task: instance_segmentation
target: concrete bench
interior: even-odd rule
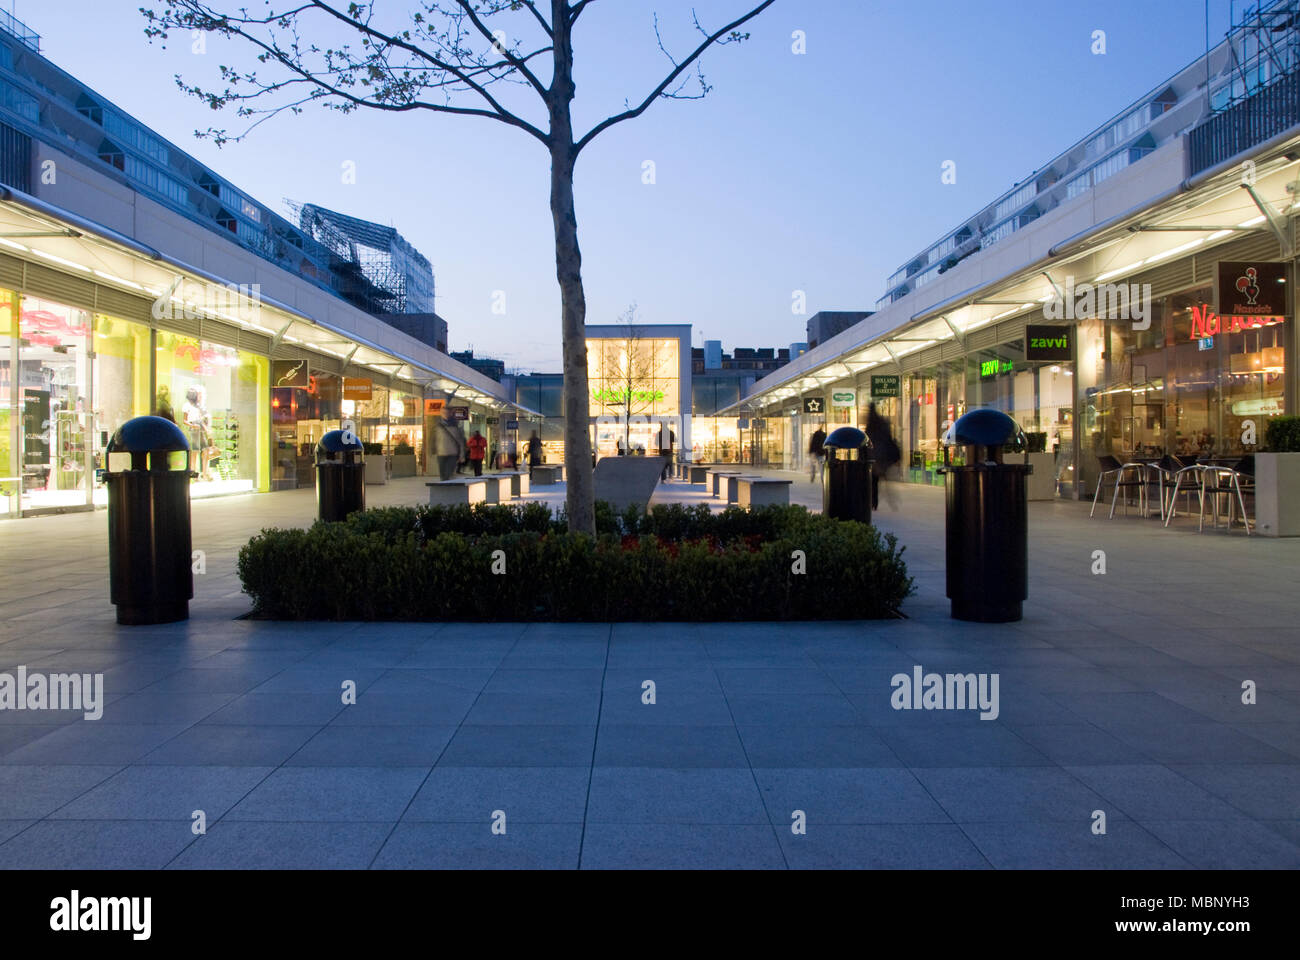
[[[563,473],[561,465],[546,465],[538,465],[532,468],[532,476],[534,481],[539,485],[549,485],[561,482]]]
[[[712,496],[716,498],[720,497],[722,493],[720,486],[720,482],[724,477],[741,475],[741,471],[735,470],[711,470],[710,473],[712,485]]]
[[[689,470],[688,479],[691,484],[704,484],[708,483],[708,467],[699,465],[690,465]]]
[[[493,475],[503,478],[508,478],[510,482],[510,496],[516,498],[528,495],[530,491],[530,478],[527,471],[506,471]]]
[[[512,497],[512,485],[510,477],[498,474],[488,474],[475,479],[486,481],[486,502],[491,504],[508,503]]]
[[[739,489],[737,503],[744,508],[773,504],[788,505],[791,480],[752,476],[742,476],[736,478]]]
[[[739,494],[740,482],[741,478],[752,479],[760,479],[738,472],[718,473],[718,480],[719,498],[730,504],[739,502]]]
[[[455,478],[445,481],[426,482],[429,489],[429,502],[430,506],[468,504],[488,502],[488,478],[481,477],[477,478]]]
[[[634,504],[644,511],[660,479],[667,459],[661,456],[634,456],[630,457],[605,457],[597,463],[593,476],[595,499],[608,501],[616,512],[621,512],[629,506]]]

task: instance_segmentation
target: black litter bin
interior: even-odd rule
[[[321,520],[329,522],[342,521],[351,513],[365,510],[365,475],[363,445],[351,431],[335,430],[325,433],[316,446],[316,459],[318,515]]]
[[[193,589],[190,497],[189,440],[173,421],[157,416],[141,416],[128,421],[116,430],[106,447],[105,481],[108,495],[110,597],[117,610],[117,623],[127,625],[158,624],[186,620]]]
[[[856,428],[845,426],[832,431],[823,443],[826,456],[823,496],[823,514],[837,519],[858,521],[869,524],[871,520],[871,464],[862,451],[866,435]]]
[[[1012,418],[993,409],[976,409],[959,418],[944,436],[946,504],[946,584],[953,619],[991,623],[1021,620],[1022,605],[1027,596],[1027,501],[1026,478],[1032,470],[1028,463],[1003,463],[1004,451],[1025,451],[1025,436]],[[965,447],[965,464],[952,466],[949,455],[953,446]]]

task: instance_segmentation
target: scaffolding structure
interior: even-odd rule
[[[1217,79],[1210,100],[1211,111],[1217,113],[1231,108],[1277,80],[1300,70],[1300,0],[1262,0],[1246,8],[1239,16],[1233,14],[1227,35],[1227,60]]]
[[[330,271],[341,296],[372,314],[434,313],[434,281],[430,263],[393,228],[341,214],[310,203],[302,203],[285,198],[285,202],[297,220],[299,228],[328,251]]]

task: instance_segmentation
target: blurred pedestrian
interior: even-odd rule
[[[825,465],[825,451],[824,444],[827,435],[822,425],[819,425],[816,431],[812,434],[809,445],[809,459],[810,481],[817,482],[824,473]]]
[[[875,403],[871,403],[868,408],[865,432],[867,437],[871,467],[872,486],[871,495],[873,511],[878,508],[881,481],[885,480],[888,470],[901,461],[901,451],[893,436],[889,421],[878,413]],[[893,499],[887,496],[892,509],[894,505]]]

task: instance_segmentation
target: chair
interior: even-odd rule
[[[1197,494],[1200,502],[1203,507],[1205,492],[1205,474],[1210,468],[1201,462],[1192,462],[1175,471],[1175,480],[1164,522],[1166,528],[1176,513],[1176,499],[1180,491],[1190,496],[1193,491]],[[1190,513],[1190,503],[1186,512]]]
[[[1114,489],[1109,519],[1113,519],[1121,489],[1137,489],[1137,504],[1142,516],[1148,516],[1148,482],[1147,471],[1148,465],[1140,462],[1128,462],[1121,465],[1113,483]],[[1125,516],[1128,515],[1129,496],[1125,495]]]
[[[1093,516],[1098,501],[1108,477],[1117,478],[1122,469],[1120,462],[1111,455],[1100,455],[1098,459],[1100,470],[1091,510],[1089,516]]]
[[[1198,532],[1203,530],[1205,506],[1205,497],[1210,496],[1213,528],[1218,529],[1219,498],[1226,496],[1228,500],[1227,528],[1231,530],[1236,506],[1240,507],[1246,534],[1250,536],[1250,520],[1245,506],[1243,492],[1247,490],[1254,492],[1254,456],[1244,457],[1233,465],[1216,465],[1206,467],[1204,473],[1203,494],[1200,506]]]

